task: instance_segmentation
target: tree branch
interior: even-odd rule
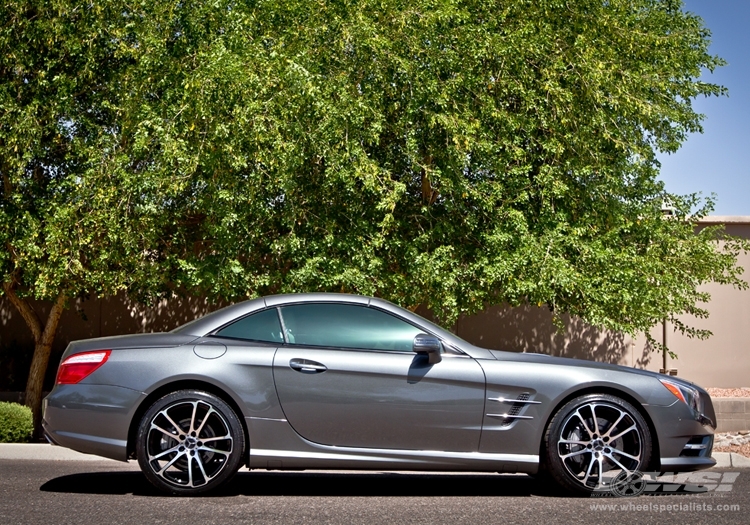
[[[438,199],[439,193],[432,185],[427,172],[426,167],[422,172],[421,180],[422,192],[422,199],[426,204],[431,205]]]
[[[3,184],[4,196],[6,199],[10,198],[13,188],[8,171],[7,163],[0,160],[0,175],[2,176]]]
[[[46,345],[51,345],[54,339],[61,315],[62,315],[67,296],[63,291],[58,296],[50,311],[43,333],[41,335],[41,344]]]
[[[37,313],[25,299],[18,297],[13,287],[13,282],[5,282],[3,285],[4,293],[19,312],[29,328],[32,334],[35,344],[39,344],[42,340],[42,323]],[[54,305],[57,306],[59,298]]]

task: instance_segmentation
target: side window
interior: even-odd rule
[[[223,328],[215,334],[219,336],[254,341],[283,343],[282,331],[277,311],[274,307],[243,318]]]
[[[305,345],[362,349],[391,350],[408,352],[412,351],[414,337],[423,331],[387,313],[371,308],[363,306],[324,303],[284,306],[281,311],[289,342],[298,345]]]

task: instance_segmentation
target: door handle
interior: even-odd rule
[[[327,367],[320,363],[314,361],[303,359],[290,359],[289,366],[294,370],[305,373],[321,373],[326,371]]]

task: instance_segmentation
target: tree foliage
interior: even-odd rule
[[[125,290],[146,295],[179,288],[232,300],[269,293],[314,290],[346,291],[381,296],[411,308],[424,303],[446,322],[493,304],[540,304],[614,330],[635,333],[685,313],[702,316],[700,284],[712,281],[744,287],[735,258],[746,245],[715,228],[695,230],[695,221],[711,210],[711,200],[669,194],[658,180],[657,152],[675,152],[690,133],[700,131],[701,117],[690,105],[697,96],[723,95],[724,89],[699,78],[723,62],[708,53],[709,31],[676,0],[398,0],[324,1],[282,0],[142,1],[10,0],[3,5],[0,42],[0,170],[4,183],[0,211],[0,263],[5,294],[61,301],[83,294]],[[673,219],[662,218],[664,201],[675,207]],[[680,323],[692,335],[706,335]]]
[[[646,330],[659,320],[684,313],[700,314],[698,286],[708,280],[740,285],[735,255],[742,246],[713,228],[694,232],[695,220],[712,209],[710,201],[667,194],[658,180],[657,151],[674,152],[691,132],[700,131],[700,118],[690,104],[696,96],[721,95],[725,90],[698,78],[723,62],[707,53],[709,33],[700,20],[673,1],[409,1],[397,1],[176,4],[143,11],[129,50],[140,75],[131,77],[130,132],[150,162],[145,169],[156,179],[176,180],[175,205],[192,217],[191,229],[178,229],[179,243],[192,251],[172,254],[180,282],[230,298],[280,291],[341,290],[383,296],[406,306],[425,304],[447,321],[490,304],[528,302],[575,314],[595,324],[629,332]],[[665,200],[675,208],[674,220],[662,220]],[[715,251],[715,240],[725,239],[724,252]]]
[[[66,2],[5,2],[0,9],[0,175],[3,184],[0,202],[0,277],[3,294],[18,310],[33,336],[35,347],[26,392],[26,403],[33,408],[38,429],[42,384],[61,313],[71,299],[93,293],[106,295],[129,289],[132,293],[159,291],[163,281],[158,268],[158,244],[163,216],[148,198],[148,181],[142,180],[118,143],[118,101],[121,75],[132,63],[117,53],[117,43],[107,33],[110,22],[99,6]],[[30,299],[51,300],[52,306],[45,319],[31,306]]]

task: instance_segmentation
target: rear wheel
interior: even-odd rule
[[[630,480],[640,479],[640,472],[649,465],[652,450],[651,435],[647,424],[637,409],[625,400],[611,395],[597,394],[578,397],[565,405],[555,414],[548,427],[545,437],[546,452],[545,465],[547,471],[554,481],[567,490],[578,493],[590,493],[596,491],[612,491]]]
[[[215,489],[230,480],[241,464],[245,445],[241,423],[234,411],[221,399],[209,393],[195,390],[182,390],[165,396],[152,405],[141,420],[138,433],[136,448],[139,465],[149,481],[160,490],[181,495],[192,495]]]

